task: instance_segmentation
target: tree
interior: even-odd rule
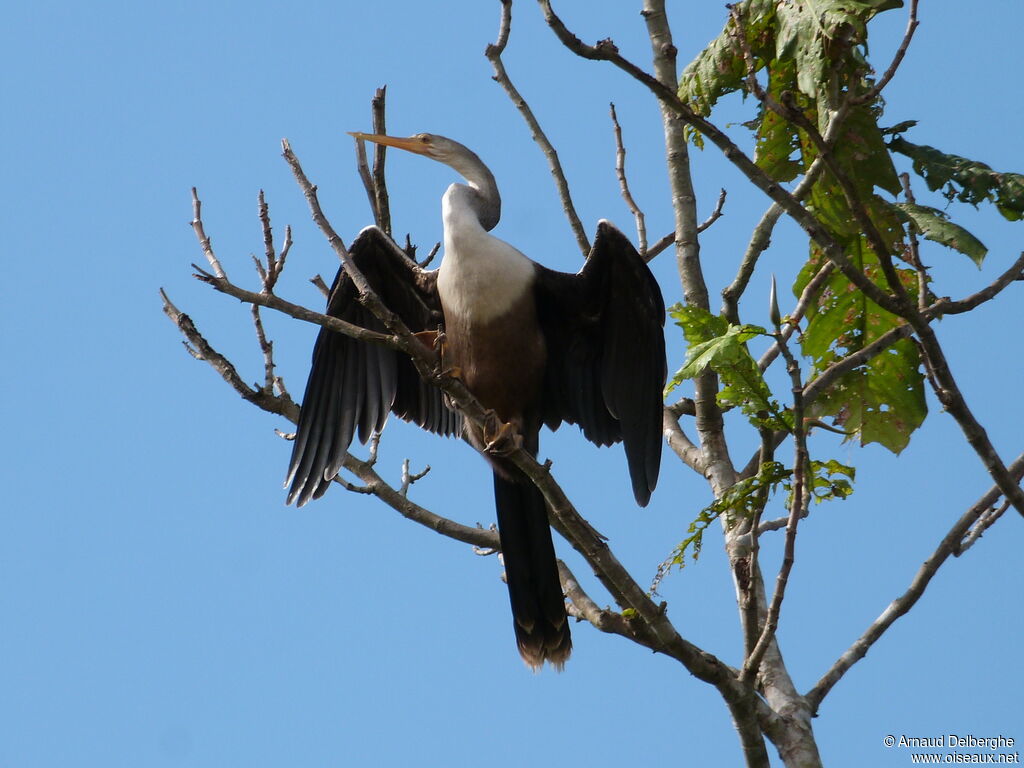
[[[653,49],[653,74],[623,57],[609,39],[588,46],[541,0],[545,22],[569,51],[616,66],[657,97],[663,118],[676,231],[648,246],[643,215],[633,202],[640,251],[652,260],[674,243],[683,300],[670,311],[688,345],[688,359],[668,386],[687,393],[666,407],[665,438],[681,463],[707,479],[714,500],[698,513],[659,575],[698,555],[708,528],[718,519],[739,602],[742,663],[731,667],[718,654],[687,641],[665,608],[623,567],[543,466],[522,453],[515,460],[542,489],[551,506],[552,523],[592,567],[620,610],[602,609],[563,563],[562,577],[574,616],[672,658],[720,693],[736,725],[747,765],[767,765],[767,738],[787,765],[821,764],[810,721],[832,688],[918,599],[948,557],[963,553],[1012,506],[1024,515],[1024,454],[1008,464],[988,439],[951,369],[933,324],[944,317],[976,311],[1022,277],[1024,254],[977,292],[958,298],[936,297],[930,286],[940,267],[925,265],[927,239],[981,264],[987,252],[979,240],[923,199],[993,205],[1010,221],[1024,214],[1024,178],[910,140],[913,124],[886,125],[881,94],[897,72],[917,27],[917,2],[909,3],[906,36],[885,68],[871,69],[866,56],[870,19],[901,5],[890,0],[818,4],[745,1],[731,8],[722,34],[680,70],[663,4],[646,0],[643,11]],[[927,388],[958,426],[994,484],[953,523],[909,586],[807,690],[798,690],[784,661],[776,636],[796,555],[799,525],[820,502],[844,500],[853,490],[854,469],[829,455],[828,431],[899,453],[925,420]],[[266,363],[263,386],[251,388],[165,296],[165,309],[193,346],[246,400],[294,421],[297,410],[277,374],[258,308],[266,307],[352,335],[366,334],[273,294],[292,240],[275,243],[265,202],[260,205],[267,262],[258,264],[262,290],[250,292],[231,282],[209,244],[195,194],[193,224],[212,271],[197,270],[200,280],[249,304]],[[756,225],[717,313],[708,294],[698,235],[721,215],[724,195],[708,219],[700,224],[688,159],[693,147],[718,148],[772,203]],[[407,491],[419,477],[406,466],[400,487],[389,486],[376,471],[372,446],[369,461],[349,457],[345,466],[363,485],[340,481],[351,491],[373,494],[408,518],[483,549],[497,548],[494,532],[457,523],[410,501]],[[745,295],[783,215],[804,231],[807,254],[792,282],[797,302],[784,318],[776,291],[760,302]],[[583,255],[589,247],[558,160],[539,123],[513,85],[501,59],[510,34],[511,1],[504,1],[499,39],[486,51],[497,79],[520,109],[550,161],[566,213]],[[724,96],[747,93],[755,148],[745,153],[739,140],[711,120]],[[319,226],[343,261],[346,254],[294,152],[285,142],[285,155]],[[382,153],[371,171],[364,161],[364,178],[378,223],[390,232]],[[391,321],[388,342],[413,356],[428,376],[437,362],[411,342],[406,330]],[[436,381],[469,418],[481,418],[479,406],[458,382],[437,374]],[[761,446],[744,465],[734,464],[730,453],[752,431]],[[782,565],[774,575],[764,572],[761,545],[782,548]],[[624,199],[631,201],[619,138],[619,178]],[[365,305],[384,320],[387,310],[368,292]],[[383,132],[383,91],[375,103],[376,128]],[[915,177],[896,172],[901,157],[910,159]],[[739,309],[746,313],[768,323],[743,323]],[[772,518],[769,505],[783,505],[786,513]]]

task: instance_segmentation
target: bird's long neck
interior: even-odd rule
[[[458,207],[467,208],[475,214],[480,226],[486,231],[493,229],[500,219],[501,200],[493,174],[474,153],[466,149],[465,156],[454,157],[448,164],[466,180],[467,185],[454,185],[445,197],[456,194]]]

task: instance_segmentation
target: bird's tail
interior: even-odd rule
[[[544,498],[540,491],[525,477],[517,482],[496,471],[494,475],[495,498],[500,538],[518,648],[523,659],[535,672],[547,661],[560,670],[570,656],[572,645],[571,638]]]

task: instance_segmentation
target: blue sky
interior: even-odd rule
[[[256,286],[248,255],[262,250],[255,195],[265,189],[276,231],[291,223],[296,239],[279,293],[315,307],[321,300],[306,278],[337,268],[279,154],[279,139],[289,137],[336,228],[349,240],[370,218],[345,131],[370,129],[368,99],[386,82],[391,133],[440,132],[472,146],[495,171],[506,204],[497,234],[548,266],[575,271],[580,260],[542,158],[481,53],[497,32],[498,2],[412,3],[99,3],[40,2],[8,8],[0,36],[6,273],[0,292],[0,356],[6,367],[4,487],[0,509],[0,766],[447,765],[738,763],[736,737],[718,695],[673,663],[580,624],[566,672],[530,675],[515,653],[499,565],[340,488],[300,511],[284,507],[281,485],[289,448],[272,431],[288,425],[238,400],[205,365],[189,358],[159,307],[161,285],[251,382],[263,376],[246,309],[193,281],[188,263],[202,259],[190,227],[189,187],[199,187],[208,233],[232,278]],[[907,752],[881,747],[886,734],[968,733],[1024,739],[1020,702],[1020,518],[1009,514],[965,556],[946,565],[922,600],[831,693],[814,724],[827,765],[908,765]],[[806,689],[906,585],[950,525],[992,483],[950,419],[932,401],[929,422],[899,458],[821,438],[812,451],[858,466],[856,492],[849,501],[818,509],[802,527],[779,637],[799,688]],[[632,226],[616,187],[607,104],[615,100],[627,142],[631,185],[655,238],[671,229],[657,110],[651,99],[610,66],[573,59],[544,28],[534,3],[519,2],[505,65],[559,149],[588,230],[602,217]],[[921,121],[908,138],[1020,172],[1021,86],[1013,76],[1024,7],[1001,0],[970,7],[925,3],[918,38],[888,92],[886,122]],[[643,584],[709,499],[705,483],[666,457],[659,489],[647,510],[634,508],[620,448],[597,450],[568,427],[541,444],[561,482]],[[1021,451],[1019,283],[999,303],[941,323],[938,331],[970,403],[1007,461]],[[396,483],[403,457],[434,470],[412,490],[417,502],[466,523],[493,521],[488,471],[467,447],[391,422],[382,442],[380,470]],[[686,637],[735,664],[741,651],[732,587],[716,535],[698,562],[663,583],[670,614]],[[702,238],[710,290],[725,286],[766,203],[710,149],[692,159],[701,212],[709,213],[720,186],[730,190],[726,216]],[[439,198],[452,172],[424,159],[392,153],[389,162],[394,226],[427,247],[440,238]],[[982,273],[960,254],[929,248],[938,294],[962,295],[990,280],[1020,253],[1021,230],[986,211],[950,210],[991,249]],[[565,20],[587,41],[612,35],[626,56],[646,64],[650,51],[634,3],[559,2]],[[315,328],[268,315],[281,372],[293,394],[301,392]],[[670,7],[681,63],[719,32],[725,12],[718,2]],[[807,248],[789,225],[781,225],[765,264],[790,284]],[[871,37],[876,63],[887,62],[906,21],[898,10],[879,18]],[[759,273],[742,308],[746,320],[763,324],[768,275]],[[669,302],[680,298],[669,254],[654,263]],[[735,100],[724,120],[744,142],[748,105]],[[743,463],[755,443],[739,428],[732,456]],[[669,330],[670,367],[682,361],[680,338]],[[768,575],[779,561],[776,543],[765,543]],[[581,579],[587,568],[558,543]]]

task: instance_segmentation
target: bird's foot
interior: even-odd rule
[[[497,456],[507,456],[522,447],[523,439],[512,424],[501,421],[493,410],[489,410],[485,417],[483,425],[484,451]]]
[[[439,340],[442,334],[437,331],[431,331],[421,331],[413,334],[417,339],[422,344],[429,349],[436,349],[439,343]]]

